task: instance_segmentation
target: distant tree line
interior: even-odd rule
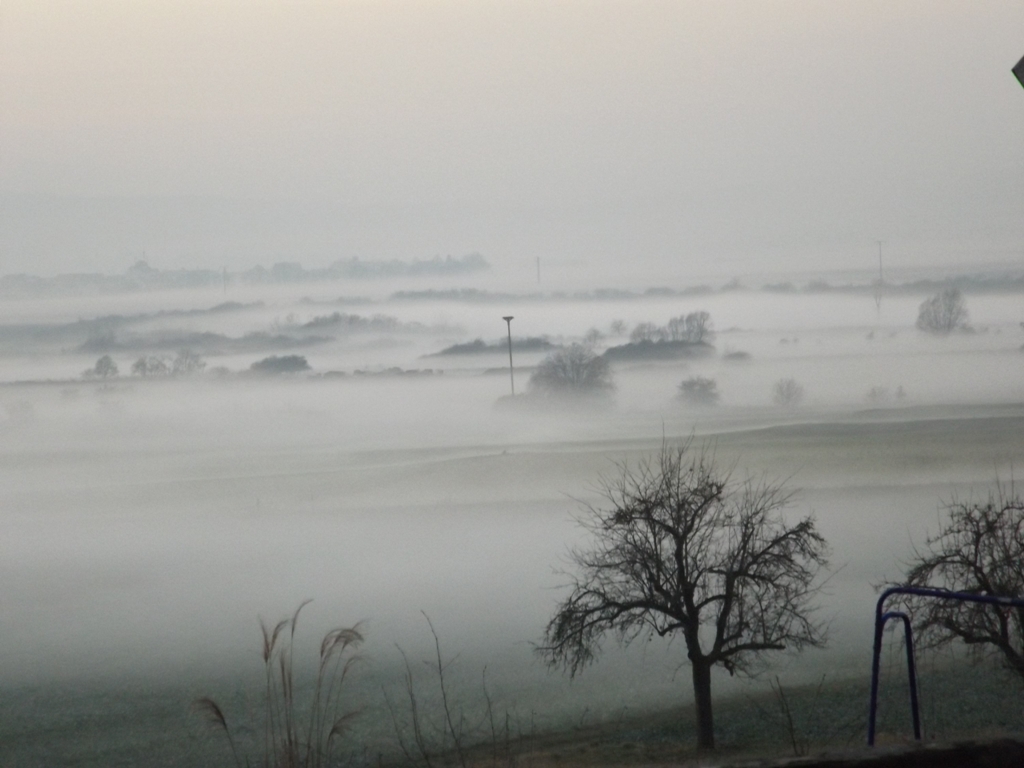
[[[480,253],[472,253],[461,257],[437,256],[427,259],[399,260],[362,260],[358,258],[337,261],[323,269],[307,269],[297,262],[279,262],[268,268],[256,266],[247,270],[231,272],[221,269],[185,269],[163,270],[152,267],[144,260],[139,260],[122,274],[81,273],[42,277],[25,274],[6,275],[0,278],[0,293],[23,295],[80,295],[129,292],[145,290],[182,289],[240,284],[315,282],[343,279],[363,279],[424,276],[458,276],[486,270],[491,266]]]
[[[629,338],[630,342],[634,344],[662,342],[685,342],[694,344],[712,341],[714,336],[713,325],[710,314],[705,311],[697,311],[682,315],[670,319],[666,325],[661,326],[648,322],[641,323],[634,327]]]

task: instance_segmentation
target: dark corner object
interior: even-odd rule
[[[1023,87],[1024,85],[1024,57],[1013,67],[1012,71]]]

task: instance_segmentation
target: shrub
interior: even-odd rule
[[[869,404],[878,406],[888,404],[891,399],[890,393],[887,387],[881,386],[874,386],[867,392],[866,399]]]
[[[800,404],[804,396],[804,388],[794,379],[790,377],[778,380],[773,387],[773,402],[777,405],[783,407],[795,407]]]
[[[610,366],[606,359],[597,355],[589,348],[580,344],[573,344],[569,347],[555,352],[540,363],[530,379],[530,388],[540,394],[559,396],[590,396],[610,393],[614,388]]]
[[[683,381],[679,386],[679,398],[692,405],[703,406],[712,406],[717,404],[720,397],[715,380],[707,377],[695,376]]]
[[[87,370],[83,373],[83,377],[88,378],[96,378],[105,379],[118,376],[118,367],[110,355],[104,355],[98,359],[93,368]]]
[[[723,355],[723,360],[730,362],[745,362],[753,359],[750,353],[743,351],[731,351]]]
[[[968,314],[965,301],[959,289],[953,287],[949,287],[926,300],[920,306],[916,324],[919,329],[938,335],[947,335],[956,330],[966,330],[968,326]]]
[[[270,356],[252,364],[249,369],[254,372],[264,374],[276,374],[300,372],[311,369],[305,357],[297,355],[287,355],[285,356]]]

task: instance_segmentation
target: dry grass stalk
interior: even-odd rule
[[[261,618],[262,652],[265,674],[264,754],[261,764],[267,768],[325,768],[330,765],[333,748],[359,710],[341,711],[341,696],[344,682],[359,658],[355,652],[364,639],[359,625],[329,630],[320,644],[319,661],[312,695],[306,708],[297,707],[293,652],[296,628],[301,611],[311,601],[305,600],[289,619],[281,620],[271,628]],[[195,701],[195,707],[226,734],[237,767],[243,765],[223,711],[212,699],[205,697]],[[244,765],[250,765],[247,758]]]
[[[425,663],[436,680],[440,711],[436,721],[426,720],[426,727],[410,661],[403,649],[397,646],[405,667],[403,682],[408,709],[408,720],[403,718],[386,688],[382,688],[385,704],[391,719],[398,746],[408,764],[434,768],[439,765],[457,764],[461,768],[483,764],[488,751],[492,767],[503,765],[512,768],[516,765],[523,738],[521,727],[514,745],[510,712],[505,709],[503,730],[496,720],[494,702],[487,684],[487,669],[483,670],[482,681],[484,712],[479,722],[467,724],[464,708],[455,702],[446,672],[458,657],[444,659],[438,635],[429,617],[423,613],[434,640],[434,657]]]

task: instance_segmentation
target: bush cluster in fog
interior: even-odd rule
[[[194,375],[203,371],[206,367],[206,363],[202,356],[189,349],[181,349],[172,360],[154,355],[140,357],[132,364],[131,371],[133,375],[144,377],[175,376],[177,377]]]
[[[916,324],[918,328],[927,332],[939,335],[947,335],[957,330],[968,330],[968,314],[966,303],[960,290],[954,287],[950,287],[925,300],[920,306]]]
[[[311,369],[305,356],[295,355],[287,355],[285,356],[270,356],[254,363],[250,367],[251,372],[268,375],[301,372]]]
[[[497,354],[508,352],[508,339],[503,339],[490,343],[485,342],[481,337],[470,342],[460,343],[449,346],[429,356],[462,355]],[[548,351],[556,348],[555,344],[545,337],[528,337],[524,338],[513,338],[511,342],[512,349],[517,352],[533,352]]]
[[[747,362],[752,359],[752,355],[745,351],[729,351],[722,356],[723,361],[730,362]]]
[[[713,379],[700,376],[694,376],[683,381],[679,386],[679,398],[690,405],[703,406],[713,406],[719,402],[720,396],[717,386],[717,382]]]
[[[643,322],[634,327],[630,335],[630,342],[636,344],[661,341],[699,343],[710,341],[714,336],[712,319],[707,311],[698,311],[671,318],[665,326],[659,326],[650,322]]]
[[[569,347],[554,352],[540,362],[529,381],[530,391],[536,394],[551,397],[574,397],[608,395],[614,390],[611,369],[607,359],[597,355],[587,346],[580,344],[573,344]]]
[[[132,375],[144,377],[157,376],[166,376],[170,374],[171,370],[166,359],[156,356],[144,356],[137,359],[133,364],[131,368]]]
[[[371,316],[365,316],[351,313],[335,312],[328,315],[318,315],[297,327],[307,329],[336,331],[342,333],[421,333],[429,331],[451,331],[452,329],[444,325],[431,327],[416,321],[404,322],[393,316],[377,313]],[[289,315],[286,319],[285,327],[296,327],[294,316]]]

